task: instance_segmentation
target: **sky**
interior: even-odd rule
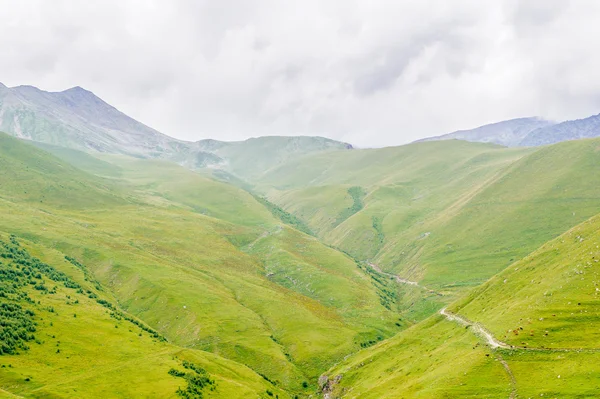
[[[82,86],[132,117],[168,135],[187,140],[207,139],[234,140],[265,135],[320,135],[366,147],[403,144],[417,139],[517,117],[538,116],[558,121],[579,118],[600,113],[600,0],[413,0],[158,0],[0,0],[0,81],[8,86],[33,85],[47,91],[61,91],[74,86]]]

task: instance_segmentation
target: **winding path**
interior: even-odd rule
[[[469,326],[471,330],[476,335],[484,339],[488,345],[494,349],[499,348],[514,350],[521,350],[543,352],[567,352],[586,353],[584,352],[596,353],[600,353],[600,348],[556,348],[534,347],[520,346],[510,345],[495,338],[491,332],[484,326],[480,323],[472,321],[465,317],[452,312],[444,308],[438,312],[448,320],[458,323],[464,326]]]
[[[384,275],[395,279],[395,281],[401,284],[410,285],[415,286],[424,290],[432,294],[439,296],[443,296],[443,294],[428,288],[421,285],[417,282],[409,280],[393,274],[382,271],[378,265],[372,263],[368,263],[369,267],[370,267],[377,272]]]
[[[575,352],[579,353],[586,352],[600,352],[600,348],[541,348],[518,346],[510,345],[495,338],[491,332],[480,323],[474,322],[465,317],[449,311],[445,307],[438,312],[448,320],[459,324],[463,326],[468,326],[471,331],[477,336],[485,340],[488,345],[493,349],[501,348],[515,351],[519,351],[523,350],[527,351],[550,352]],[[509,399],[515,399],[517,394],[516,383],[515,377],[507,362],[503,359],[500,353],[495,353],[495,357],[502,365],[510,379],[512,390]]]

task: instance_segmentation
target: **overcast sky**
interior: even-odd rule
[[[191,140],[206,138],[230,140],[262,135],[321,135],[365,146],[400,144],[420,138],[516,117],[537,115],[556,120],[571,119],[600,113],[600,0],[477,0],[469,1],[329,0],[214,0],[210,1],[144,0],[0,0],[0,82],[10,86],[26,84],[57,92],[79,84],[127,114],[171,136]]]

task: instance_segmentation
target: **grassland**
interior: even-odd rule
[[[141,319],[178,347],[210,352],[249,367],[266,381],[299,396],[315,391],[317,377],[332,364],[358,349],[366,342],[388,338],[408,324],[398,322],[397,314],[382,304],[377,288],[351,258],[286,225],[254,197],[243,190],[212,180],[167,162],[138,160],[124,157],[107,157],[97,164],[84,153],[70,154],[70,162],[94,168],[106,161],[118,170],[117,178],[92,176],[50,155],[4,136],[10,151],[1,155],[13,175],[3,175],[0,203],[0,229],[38,246],[58,251],[79,261],[105,289],[108,299],[130,314]],[[30,182],[32,188],[20,191],[24,186],[17,180]],[[39,193],[45,193],[44,201],[38,203]],[[292,276],[297,283],[291,284],[285,276]],[[61,191],[63,186],[72,191]]]
[[[495,146],[454,141],[418,143],[396,148],[361,150],[323,155],[314,155],[270,171],[258,183],[257,188],[268,194],[269,199],[304,221],[325,242],[341,249],[362,260],[370,260],[385,270],[445,292],[453,298],[471,287],[477,286],[544,243],[600,211],[600,165],[597,161],[598,140],[583,140],[537,149],[508,149]],[[361,210],[348,192],[351,187],[361,187],[365,193]],[[351,215],[339,223],[340,216]]]
[[[577,398],[598,396],[600,392],[600,321],[597,303],[598,291],[599,229],[600,217],[596,216],[551,241],[450,305],[450,309],[484,326],[499,340],[507,344],[507,348],[493,348],[473,329],[435,315],[375,347],[359,352],[328,372],[328,377],[342,376],[333,387],[333,397],[429,397],[512,397],[516,398],[543,397]]]
[[[186,380],[169,375],[171,369],[183,370],[183,361],[192,362],[206,371],[214,383],[202,390],[204,397],[266,397],[267,389],[286,398],[285,393],[242,365],[205,352],[181,348],[166,342],[142,322],[118,309],[101,285],[91,279],[84,266],[68,262],[62,253],[21,240],[11,242],[7,235],[2,234],[1,264],[3,289],[2,306],[13,304],[28,310],[35,327],[25,347],[0,357],[0,387],[3,397],[37,397],[42,398],[101,397],[177,397],[177,389],[186,389]],[[16,290],[7,290],[19,277],[8,280],[9,270],[21,272],[20,281],[25,283]],[[32,254],[43,256],[48,263],[42,263]],[[27,282],[27,275],[35,281],[35,287]],[[41,271],[29,274],[28,270]]]
[[[474,290],[462,300],[453,305],[451,309],[485,325],[499,338],[511,345],[550,348],[600,348],[600,310],[597,303],[600,298],[600,217],[594,217],[553,240]]]
[[[497,146],[452,141],[373,150],[334,151],[313,155],[278,159],[274,169],[249,171],[250,183],[224,171],[211,173],[230,184],[164,161],[85,153],[46,146],[42,150],[0,134],[0,204],[0,238],[6,242],[12,233],[23,248],[76,283],[82,289],[47,283],[49,294],[32,283],[23,287],[36,320],[35,340],[25,341],[30,349],[0,355],[0,396],[45,397],[157,397],[172,397],[190,381],[199,383],[205,397],[308,397],[316,393],[318,376],[326,372],[330,397],[421,398],[481,397],[592,397],[598,393],[600,353],[593,351],[600,340],[598,311],[600,244],[597,217],[569,230],[600,211],[598,140],[564,143],[539,149],[505,149]],[[444,306],[485,326],[514,349],[492,349],[474,332],[435,313]],[[399,284],[393,274],[420,282],[422,286]],[[239,164],[254,158],[249,153]]]

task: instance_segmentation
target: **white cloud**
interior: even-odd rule
[[[600,41],[600,4],[592,0],[555,1],[543,0],[462,0],[396,1],[390,0],[284,1],[270,0],[184,1],[107,0],[91,2],[72,0],[0,0],[0,73],[0,81],[8,85],[31,84],[47,90],[60,90],[77,85],[87,88],[131,116],[170,135],[186,139],[212,138],[235,139],[268,134],[300,134],[323,135],[365,146],[400,144],[422,137],[515,117],[539,115],[554,119],[581,117],[600,112],[600,82],[594,75],[600,68],[600,54],[595,51]]]

